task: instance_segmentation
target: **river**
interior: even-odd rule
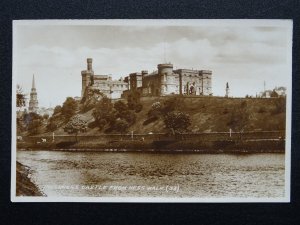
[[[31,180],[48,196],[63,197],[174,197],[221,198],[228,197],[247,198],[251,197],[258,198],[284,197],[285,166],[285,154],[165,154],[147,153],[85,152],[23,151],[17,151],[17,161],[31,168]]]

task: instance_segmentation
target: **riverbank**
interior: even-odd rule
[[[29,168],[25,166],[18,162],[16,162],[16,196],[44,196],[44,195],[35,184],[31,181],[29,177],[30,175]]]
[[[249,140],[237,141],[233,140],[213,141],[204,141],[200,140],[196,141],[184,140],[179,141],[175,140],[153,141],[154,142],[142,141],[121,141],[103,142],[99,141],[79,142],[42,143],[36,144],[22,142],[17,145],[18,150],[38,150],[69,151],[92,151],[115,152],[154,152],[191,153],[203,153],[207,154],[210,153],[214,154],[223,153],[285,153],[285,141],[280,139],[268,140],[260,139],[262,140]]]

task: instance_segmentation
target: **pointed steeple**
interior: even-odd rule
[[[32,84],[32,86],[30,94],[29,107],[29,112],[37,112],[38,110],[38,105],[37,94],[35,84],[35,78],[33,73]]]
[[[35,80],[34,75],[33,73],[32,84],[32,89],[36,89],[35,84]]]

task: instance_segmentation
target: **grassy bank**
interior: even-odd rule
[[[233,98],[211,97],[199,97],[195,98],[189,97],[182,97],[175,100],[176,104],[180,106],[180,111],[186,113],[190,116],[191,124],[188,129],[192,132],[224,132],[232,128],[234,132],[239,130],[233,126],[236,116],[240,113],[239,109],[243,108],[243,113],[247,115],[247,121],[240,121],[245,123],[243,129],[246,131],[253,131],[258,130],[262,131],[285,130],[285,120],[286,116],[285,109],[285,99],[279,98]],[[172,97],[141,97],[141,103],[143,107],[141,111],[135,114],[136,118],[135,122],[131,124],[128,130],[128,135],[132,130],[135,133],[163,133],[167,132],[163,119],[161,118],[148,123],[144,123],[148,118],[148,113],[153,103],[158,102],[162,104],[168,99],[172,99]],[[53,132],[57,135],[63,135],[67,134],[63,128],[66,122],[63,117],[59,112],[55,120],[57,125],[56,129],[50,132],[45,129],[41,129],[41,132],[37,135],[42,137],[47,135],[51,136]],[[88,126],[84,135],[91,135],[104,134],[106,129],[100,129],[94,126]],[[88,123],[92,123],[94,120],[92,113],[94,109],[91,109],[86,112],[77,111],[76,113],[86,120]],[[24,132],[21,136],[28,136],[28,133]]]
[[[29,169],[23,165],[21,163],[17,162],[16,167],[16,196],[44,196],[44,195],[32,181],[30,180],[29,175]]]

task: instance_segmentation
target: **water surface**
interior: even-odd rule
[[[17,161],[31,168],[32,174],[31,178],[47,196],[83,197],[113,197],[117,196],[128,197],[196,197],[202,198],[217,197],[284,197],[284,154],[243,154],[239,155],[229,154],[178,154],[132,153],[100,152],[64,152],[42,151],[17,151]]]

